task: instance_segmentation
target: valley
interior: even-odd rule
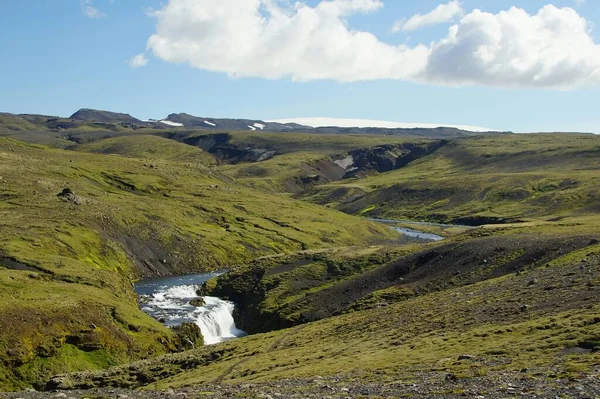
[[[85,109],[69,118],[0,114],[0,390],[65,390],[77,395],[158,395],[161,390],[218,398],[228,395],[302,397],[474,397],[599,395],[600,298],[600,137],[589,134],[519,134],[431,129],[382,131],[376,130],[313,128],[251,120],[200,118],[185,114],[169,114],[168,123],[142,121],[125,114]],[[222,341],[194,319],[206,306],[236,305],[230,313],[241,333]],[[189,292],[167,298],[168,286],[142,293],[149,296],[140,304],[134,284],[204,273],[227,270],[190,283],[181,283]],[[173,299],[184,312],[176,324],[161,320],[160,304],[151,298]],[[199,296],[211,302],[195,308],[187,303]],[[32,391],[5,397],[36,397]]]

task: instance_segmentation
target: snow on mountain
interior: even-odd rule
[[[185,126],[181,123],[173,122],[166,120],[160,120],[159,122],[169,126],[176,127],[182,127]]]
[[[495,129],[475,126],[462,125],[444,124],[420,123],[403,123],[399,122],[357,119],[330,118],[320,117],[308,117],[306,118],[294,118],[271,120],[267,122],[280,123],[294,123],[302,125],[314,127],[329,127],[333,126],[338,127],[378,128],[425,128],[427,129],[441,127],[449,127],[474,132],[484,132],[495,131]]]

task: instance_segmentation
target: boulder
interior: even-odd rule
[[[189,303],[191,306],[200,307],[204,306],[205,305],[205,301],[204,299],[200,297],[201,298],[196,298],[191,300]]]
[[[61,192],[57,194],[57,197],[66,202],[70,202],[73,203],[77,205],[81,205],[83,203],[82,199],[78,196],[69,188],[64,188]]]

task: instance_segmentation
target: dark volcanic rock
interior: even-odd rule
[[[380,173],[387,172],[401,168],[413,161],[430,154],[436,151],[448,143],[445,139],[424,145],[417,145],[409,143],[398,145],[385,145],[364,149],[359,149],[352,151],[348,154],[353,157],[353,164],[348,170],[343,178],[358,177],[373,170]]]
[[[78,196],[69,188],[65,188],[56,196],[60,198],[60,199],[66,202],[70,202],[76,204],[76,205],[80,205],[83,203],[82,199]]]

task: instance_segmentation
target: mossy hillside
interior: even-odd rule
[[[67,283],[42,273],[0,269],[0,310],[1,320],[0,353],[2,364],[0,375],[0,387],[4,389],[23,388],[31,384],[37,384],[38,389],[43,381],[58,373],[84,369],[96,369],[162,353],[169,349],[175,350],[174,335],[149,317],[139,312],[135,298],[114,292],[110,288],[93,286],[89,283]],[[121,279],[118,275],[110,279],[114,285]]]
[[[375,217],[440,221],[497,220],[535,219],[597,213],[600,160],[600,138],[593,135],[561,134],[524,134],[516,135],[484,136],[454,140],[434,153],[398,170],[365,178],[338,182],[316,187],[302,198],[320,204],[326,204],[349,213]],[[348,195],[352,191],[357,195]]]
[[[298,152],[309,152],[322,155],[343,154],[355,149],[379,146],[385,144],[398,144],[413,143],[421,145],[435,141],[430,139],[396,136],[351,135],[295,133],[291,132],[287,133],[255,132],[231,132],[231,143],[243,147],[249,146],[259,148],[264,148],[275,151],[279,154],[286,154]]]
[[[401,248],[376,246],[365,248],[343,248],[327,251],[274,258],[257,260],[247,265],[208,281],[202,288],[204,294],[230,299],[239,305],[236,309],[236,321],[239,327],[251,333],[263,332],[292,326],[310,321],[307,315],[310,311],[310,306],[298,306],[306,298],[361,273],[374,268],[414,249],[413,245]]]
[[[72,150],[94,153],[109,154],[127,156],[136,158],[174,160],[174,161],[201,164],[206,166],[215,165],[216,161],[213,156],[198,148],[157,136],[142,134],[135,135],[116,137],[71,147]]]
[[[145,159],[57,150],[3,138],[0,142],[0,175],[2,228],[0,238],[0,265],[12,270],[2,272],[3,283],[10,285],[13,277],[21,276],[9,291],[16,298],[1,307],[0,343],[5,348],[15,348],[13,352],[2,352],[3,387],[39,382],[38,377],[73,367],[90,367],[139,358],[170,349],[173,334],[147,317],[139,332],[137,319],[145,317],[138,309],[131,282],[135,277],[209,270],[246,262],[254,257],[308,248],[364,243],[396,237],[390,229],[336,212],[291,200],[281,196],[268,196],[227,180],[199,163],[160,160],[153,166]],[[88,356],[81,350],[64,349],[68,337],[83,335],[83,339],[74,342],[90,350],[86,343],[99,341],[105,356]],[[99,338],[85,330],[95,320],[106,320]],[[59,324],[56,328],[44,328],[44,314]],[[55,292],[68,300],[62,301],[51,295],[52,300],[43,300],[46,292]],[[17,362],[28,372],[11,374]],[[41,354],[52,346],[48,360],[40,361]],[[72,195],[58,197],[65,187],[72,189]],[[74,361],[55,360],[76,353]],[[28,312],[37,303],[41,312]],[[37,292],[41,295],[27,299],[27,295]],[[17,329],[10,335],[9,325]],[[109,310],[116,307],[115,318]]]
[[[390,248],[371,249],[371,253],[351,250],[293,257],[286,259],[271,259],[267,262],[256,262],[208,282],[205,289],[208,294],[228,298],[239,304],[237,321],[248,332],[263,332],[305,323],[349,311],[387,305],[393,302],[453,287],[472,284],[495,277],[543,266],[557,258],[579,253],[597,240],[597,233],[585,230],[562,229],[526,231],[516,228],[491,231],[486,229],[478,229],[455,237],[446,242]]]
[[[350,151],[362,148],[371,148],[387,144],[393,144],[398,145],[410,143],[418,146],[424,146],[434,140],[407,137],[356,135],[323,135],[292,133],[262,133],[232,132],[231,137],[231,143],[240,147],[265,148],[276,152],[275,157],[266,161],[254,164],[223,165],[220,169],[223,173],[256,188],[279,192],[299,193],[310,189],[312,184],[322,184],[332,180],[339,180],[342,176],[331,177],[337,173],[330,171],[334,165],[333,157],[343,157]],[[321,176],[313,183],[307,178]]]
[[[262,190],[274,192],[291,193],[303,191],[310,187],[311,182],[303,183],[302,177],[316,176],[327,172],[333,162],[330,157],[323,154],[312,152],[294,152],[287,154],[277,155],[273,158],[259,163],[244,163],[233,165],[224,165],[219,167],[220,172],[254,188]],[[326,177],[323,181],[327,181]]]
[[[600,249],[597,244],[581,250],[585,258],[574,257],[573,253],[558,257],[547,265],[478,282],[470,285],[445,289],[391,303],[386,306],[357,311],[292,328],[251,336],[219,345],[100,372],[66,376],[54,381],[63,388],[90,385],[117,386],[146,386],[150,388],[166,388],[213,382],[257,382],[288,378],[340,375],[380,382],[415,379],[422,372],[438,371],[443,375],[452,374],[457,378],[468,378],[504,370],[523,371],[523,378],[551,380],[579,377],[581,372],[590,372],[600,359],[595,345],[600,335],[600,309],[595,300],[600,290]],[[138,375],[143,375],[146,382],[139,382]]]

